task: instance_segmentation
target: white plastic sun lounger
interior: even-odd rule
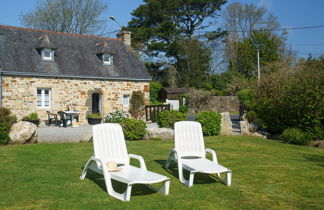
[[[205,149],[201,123],[190,121],[175,122],[175,148],[171,150],[167,161],[165,167],[168,168],[172,160],[177,162],[178,166],[179,180],[184,184],[189,187],[193,186],[194,177],[195,173],[201,173],[216,174],[219,178],[225,185],[230,186],[231,182],[232,172],[228,169],[218,164],[218,163],[215,151],[209,149]],[[183,175],[183,169],[190,171],[189,180],[186,180]],[[220,179],[220,173],[224,172],[226,173],[226,181]],[[205,158],[207,152],[212,154],[212,161]]]
[[[167,177],[147,170],[145,163],[142,157],[137,155],[127,153],[126,146],[122,129],[119,124],[107,123],[93,126],[93,135],[94,155],[89,159],[84,168],[80,177],[82,181],[85,177],[88,169],[90,169],[104,175],[105,182],[108,194],[118,199],[129,202],[131,193],[132,185],[137,184],[147,184],[152,189],[163,194],[168,195],[170,183],[170,179]],[[127,188],[124,193],[119,193],[113,190],[111,179],[127,184]],[[114,172],[109,172],[106,164],[109,161],[115,161],[122,170]],[[129,165],[130,161],[130,158],[138,159],[140,163],[140,168]],[[161,188],[157,189],[149,184],[163,182]]]

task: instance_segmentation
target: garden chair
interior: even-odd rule
[[[48,111],[46,111],[48,116],[48,123],[47,123],[49,127],[53,122],[54,122],[56,126],[58,125],[58,121],[57,114],[54,114]]]
[[[205,150],[203,135],[201,125],[199,122],[185,121],[177,122],[174,124],[175,129],[175,148],[171,150],[167,161],[165,167],[168,168],[172,160],[178,163],[178,168],[179,180],[184,184],[189,187],[193,186],[194,177],[195,173],[201,173],[216,174],[220,180],[222,182],[229,187],[231,184],[232,171],[228,169],[218,164],[218,163],[215,151],[207,148]],[[189,180],[186,180],[183,175],[183,169],[190,171]],[[226,173],[226,181],[222,180],[219,174],[224,172]],[[208,151],[212,156],[212,160],[206,159],[206,154]]]
[[[144,159],[140,156],[132,154],[128,154],[122,129],[119,124],[109,123],[105,123],[92,126],[93,134],[94,155],[89,159],[84,168],[80,177],[81,181],[85,178],[88,168],[98,173],[103,174],[108,194],[118,199],[125,201],[129,201],[133,184],[147,184],[149,188],[166,195],[168,195],[169,191],[170,181],[168,177],[152,172],[148,171],[145,164]],[[112,180],[117,180],[128,185],[124,193],[119,193],[114,190],[112,184]],[[113,172],[108,171],[107,163],[111,162],[112,160],[122,170]],[[140,168],[136,167],[130,165],[130,158],[136,158],[140,163]],[[154,188],[151,184],[162,182],[162,186],[159,188]]]
[[[58,114],[60,117],[60,119],[58,123],[59,127],[64,126],[62,127],[72,126],[73,116],[70,114],[66,113],[62,111],[59,111]]]

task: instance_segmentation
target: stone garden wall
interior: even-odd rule
[[[210,110],[215,111],[220,113],[222,112],[239,113],[239,108],[240,104],[238,98],[235,96],[215,96],[213,97],[212,97],[208,104],[207,104],[202,108],[205,110]]]
[[[149,82],[114,81],[102,80],[78,79],[52,78],[31,77],[13,76],[3,76],[3,106],[8,108],[17,116],[18,120],[27,115],[33,112],[37,112],[42,121],[47,120],[46,110],[53,112],[61,111],[65,111],[69,105],[70,110],[77,110],[81,112],[80,117],[80,124],[86,122],[86,115],[90,113],[92,109],[92,93],[98,93],[102,94],[103,108],[103,114],[105,115],[114,110],[123,110],[128,111],[128,107],[123,107],[123,94],[130,94],[134,91],[140,90],[144,92],[146,104],[149,104]],[[37,108],[37,88],[47,88],[51,89],[51,107],[45,109]]]

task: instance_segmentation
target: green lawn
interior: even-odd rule
[[[102,176],[89,172],[87,178],[83,181],[79,180],[81,169],[93,152],[92,143],[54,144],[49,144],[10,146],[0,146],[0,209],[42,209],[46,208],[65,209],[200,209],[249,209],[253,208],[262,209],[295,209],[299,208],[310,209],[319,209],[324,207],[324,150],[309,147],[289,145],[276,141],[243,136],[221,136],[206,138],[206,147],[216,150],[219,162],[233,171],[232,186],[227,187],[207,175],[196,175],[193,188],[187,188],[178,181],[175,168],[170,171],[165,171],[162,167],[167,157],[169,151],[173,146],[173,142],[151,141],[139,141],[127,142],[128,152],[143,156],[149,170],[171,177],[170,195],[166,196],[153,192],[143,185],[134,185],[130,202],[123,202],[109,196],[106,192]],[[118,188],[123,187],[117,184]]]

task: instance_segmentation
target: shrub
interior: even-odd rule
[[[124,111],[117,110],[117,111],[109,113],[105,118],[105,123],[120,123],[123,119],[128,118],[129,118],[128,114]]]
[[[157,103],[158,94],[160,90],[162,87],[161,83],[156,81],[152,82],[150,82],[150,100],[151,104],[157,104],[158,102]]]
[[[16,118],[15,116],[11,114],[10,110],[6,108],[0,108],[0,144],[7,144],[10,140],[9,135],[10,129],[14,122],[16,122]]]
[[[136,140],[143,139],[143,138],[146,133],[146,126],[145,122],[141,120],[131,119],[125,118],[120,123],[123,129],[124,134],[126,139],[129,140]]]
[[[188,94],[190,108],[192,108],[195,113],[197,113],[201,111],[206,105],[210,100],[213,94],[213,91],[208,91],[199,89],[191,88],[188,93],[187,96]]]
[[[201,123],[202,127],[203,134],[207,136],[219,135],[220,134],[221,124],[221,116],[219,113],[210,111],[200,112],[196,117],[196,121]]]
[[[158,125],[161,127],[174,128],[174,123],[178,121],[182,121],[186,119],[186,114],[180,112],[175,110],[166,110],[162,112],[161,112],[158,117],[157,120]]]
[[[318,126],[313,129],[313,130],[309,132],[309,134],[312,138],[314,140],[324,140],[324,126],[322,125],[323,126]]]
[[[34,121],[39,120],[38,114],[34,112],[34,113],[29,114],[29,115],[22,118],[23,121],[27,121],[32,120]]]
[[[89,114],[88,113],[87,118],[96,119],[102,119],[102,115],[101,117],[100,113],[91,113],[93,114]]]
[[[130,103],[130,107],[129,112],[135,119],[139,119],[143,116],[144,112],[144,93],[141,91],[134,91],[131,96]]]
[[[291,144],[304,145],[308,145],[310,142],[311,137],[306,133],[300,129],[296,128],[289,128],[284,130],[281,136],[282,140],[286,142]]]

